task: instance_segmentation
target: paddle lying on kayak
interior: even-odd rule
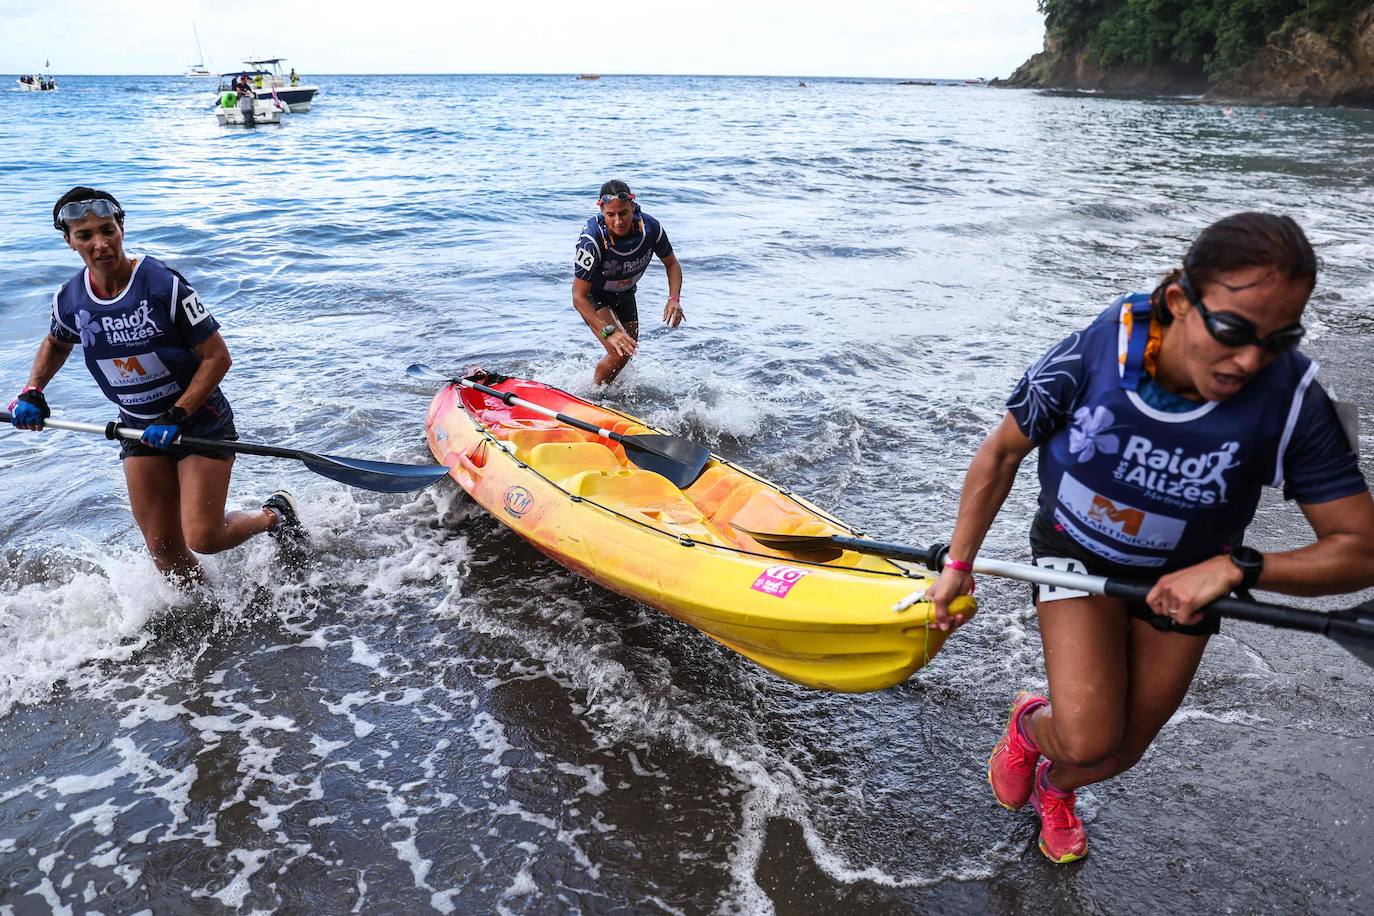
[[[301,450],[236,441],[219,440],[179,435],[172,444],[212,448],[230,452],[300,460],[315,473],[354,487],[380,492],[406,492],[421,489],[447,476],[448,469],[442,466],[391,463],[316,454]],[[44,427],[98,434],[110,439],[139,440],[143,430],[120,426],[115,423],[98,424],[50,419],[44,421]],[[9,423],[12,415],[6,411],[0,411],[0,422]]]
[[[518,406],[625,446],[627,458],[638,467],[661,475],[680,488],[687,488],[698,478],[712,455],[707,448],[682,437],[657,434],[624,435],[583,421],[465,378],[453,378],[422,364],[413,364],[405,370],[411,377],[432,381],[442,381],[476,390],[495,398],[510,406]]]
[[[1227,597],[1216,600],[1203,608],[1204,613],[1322,635],[1332,639],[1370,667],[1374,667],[1374,602],[1343,610],[1322,612]],[[823,553],[848,550],[916,563],[936,573],[942,571],[947,551],[946,545],[935,544],[923,549],[847,536],[829,535],[816,536],[758,532],[734,525],[736,529],[771,549],[804,554]],[[975,559],[972,563],[974,572],[1099,594],[1122,599],[1143,602],[1151,590],[1151,584],[1050,569],[998,560]]]

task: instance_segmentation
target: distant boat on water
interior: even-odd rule
[[[49,76],[36,74],[32,75],[22,75],[16,80],[20,91],[37,91],[44,92],[57,90],[57,83]]]
[[[193,32],[197,49],[197,62],[188,66],[184,72],[184,76],[196,78],[210,78],[216,75],[204,66],[204,55],[198,35],[198,31],[193,22]]]
[[[601,74],[586,73],[580,74],[577,78],[580,80],[598,80],[601,78]]]
[[[233,91],[235,81],[240,74],[246,74],[252,82],[257,99],[264,101],[279,101],[285,103],[294,114],[309,111],[314,96],[320,91],[320,86],[302,83],[292,67],[289,75],[283,74],[280,65],[285,58],[251,58],[244,61],[247,69],[222,74],[218,92]]]

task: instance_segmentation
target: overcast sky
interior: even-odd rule
[[[416,0],[386,3],[375,0],[180,0],[0,0],[0,72],[38,71],[50,59],[52,74],[177,74],[196,59],[192,23],[199,29],[208,67],[228,71],[249,55],[286,57],[302,74],[421,72],[456,73],[660,73],[910,77],[1003,77],[1041,47],[1044,26],[1034,0],[699,0],[637,3],[572,0],[507,0],[503,2]]]

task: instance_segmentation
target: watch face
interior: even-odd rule
[[[1231,556],[1234,563],[1244,569],[1255,568],[1261,568],[1263,564],[1263,558],[1260,552],[1250,547],[1240,546],[1232,549]]]

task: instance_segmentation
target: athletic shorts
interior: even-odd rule
[[[235,442],[238,438],[231,410],[218,415],[203,407],[181,427],[181,432],[189,436]],[[172,457],[176,462],[192,455],[223,460],[232,459],[234,452],[207,447],[192,447],[174,446],[166,450],[157,449],[147,445],[139,440],[121,439],[121,460],[131,457]],[[145,430],[154,421],[125,417],[121,417],[121,425]]]
[[[593,291],[590,298],[597,309],[609,308],[624,326],[638,322],[637,306],[634,289],[621,292],[601,291]]]
[[[1125,567],[1097,557],[1089,552],[1061,530],[1042,513],[1037,513],[1029,536],[1035,565],[1050,565],[1063,570],[1064,564],[1046,564],[1045,560],[1060,559],[1072,560],[1079,570],[1088,574],[1116,578],[1142,580],[1141,569],[1133,567]],[[1126,601],[1126,607],[1130,616],[1143,620],[1159,631],[1198,636],[1211,636],[1220,631],[1220,618],[1214,615],[1205,616],[1200,623],[1182,626],[1167,616],[1154,613],[1144,602]],[[1159,576],[1180,567],[1165,567],[1150,571]],[[1034,585],[1032,591],[1033,601],[1038,593]]]

